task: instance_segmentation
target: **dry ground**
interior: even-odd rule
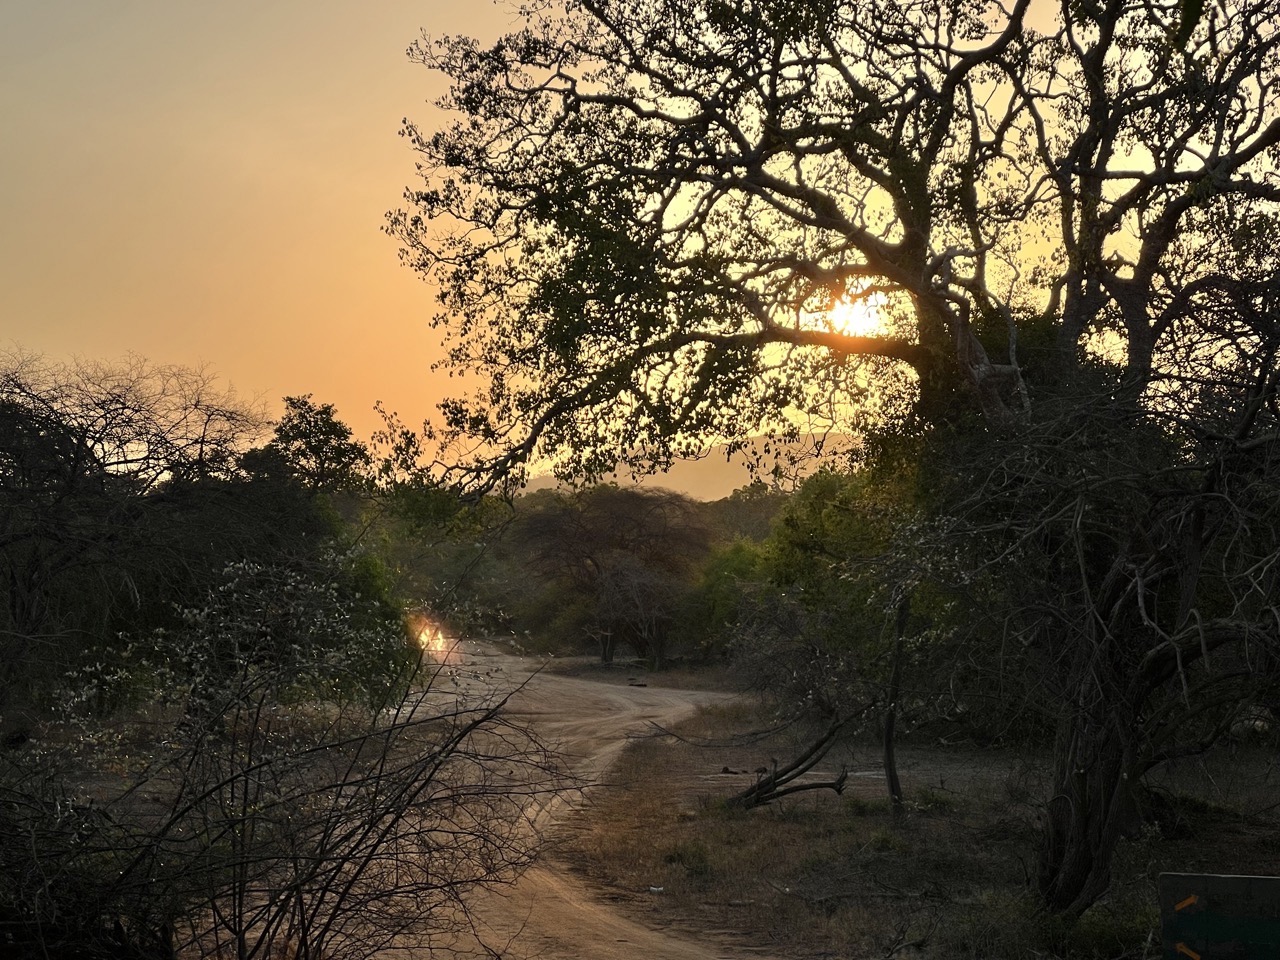
[[[432,958],[502,957],[506,960],[734,960],[775,954],[739,948],[732,933],[680,923],[676,918],[620,911],[616,896],[597,888],[552,859],[533,867],[506,888],[480,892],[467,908],[475,935],[432,950]],[[696,708],[728,699],[728,694],[652,685],[622,668],[610,669],[599,679],[579,661],[541,670],[539,659],[514,656],[497,646],[462,644],[447,669],[452,688],[483,692],[518,686],[504,713],[514,720],[525,723],[559,751],[571,772],[589,784],[605,781],[631,735],[657,726],[670,727],[688,717]],[[581,815],[580,797],[567,796],[535,812],[530,825],[541,837],[556,832],[556,824],[576,821]]]
[[[675,926],[772,956],[815,958],[946,957],[1157,957],[1160,949],[1154,878],[1162,871],[1280,874],[1280,772],[1274,750],[1237,748],[1205,761],[1194,761],[1155,780],[1162,798],[1136,837],[1120,849],[1112,894],[1069,933],[1035,912],[1027,890],[1034,872],[1037,800],[1043,793],[1041,760],[1011,751],[902,743],[898,755],[909,811],[897,820],[890,814],[876,745],[848,741],[834,749],[815,777],[829,780],[843,764],[851,773],[842,797],[828,790],[800,794],[752,811],[733,811],[722,801],[753,781],[756,769],[790,758],[812,732],[793,728],[763,740],[743,736],[768,722],[755,702],[740,699],[711,706],[674,728],[680,736],[634,736],[584,809],[556,827],[553,859],[599,889],[620,911],[650,925]]]

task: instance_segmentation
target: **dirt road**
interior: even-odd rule
[[[512,886],[480,895],[473,908],[476,937],[448,954],[437,951],[432,956],[492,957],[495,949],[511,960],[730,960],[763,954],[732,949],[725,943],[650,928],[620,916],[574,875],[545,864],[530,869]],[[511,700],[510,714],[527,721],[545,741],[559,747],[574,774],[589,782],[601,782],[631,733],[643,731],[651,722],[669,726],[700,706],[724,698],[724,694],[640,686],[615,685],[541,672],[530,678],[538,664],[480,644],[467,643],[456,650],[451,668],[460,686],[478,692],[496,685],[498,689],[529,681]],[[554,819],[574,815],[572,804],[562,803],[543,812],[537,829],[546,829]]]

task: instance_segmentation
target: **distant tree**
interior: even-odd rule
[[[315,404],[308,395],[284,397],[285,413],[274,426],[272,438],[266,445],[261,463],[269,471],[274,464],[296,480],[310,493],[348,489],[366,482],[371,456],[366,446],[353,438],[352,429],[338,418],[333,404]]]
[[[680,621],[675,630],[676,635],[689,647],[709,658],[722,657],[731,645],[748,607],[759,591],[759,586],[768,580],[762,548],[746,540],[736,540],[731,543],[714,547],[700,567],[695,583],[684,599]]]
[[[769,535],[773,522],[787,499],[786,493],[758,480],[732,492],[728,497],[707,503],[704,508],[704,512],[719,538],[730,542],[739,538],[751,541],[762,541]]]
[[[563,592],[562,607],[575,602],[584,618],[578,629],[598,641],[602,661],[612,661],[618,642],[628,642],[640,655],[659,665],[665,656],[666,640],[697,567],[709,549],[709,534],[693,501],[674,492],[602,485],[567,494],[554,492],[534,498],[521,510],[513,532],[516,540],[527,552],[536,573],[552,588]]]

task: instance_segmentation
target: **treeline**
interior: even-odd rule
[[[342,512],[350,509],[369,455],[327,406],[291,397],[284,416],[271,432],[261,415],[200,371],[152,365],[136,358],[117,365],[90,361],[59,366],[35,357],[13,356],[0,369],[0,562],[7,601],[0,612],[0,704],[8,725],[21,724],[22,709],[67,670],[103,660],[124,636],[139,636],[178,625],[182,611],[219,587],[228,563],[282,564],[338,580],[347,596],[362,595],[374,619],[399,622],[399,613],[370,556],[334,558],[344,550]]]
[[[672,659],[703,661],[718,658],[737,615],[737,595],[750,590],[737,579],[741,562],[752,568],[786,495],[758,482],[716,502],[701,502],[667,489],[604,484],[573,490],[537,490],[506,502],[494,501],[470,515],[473,521],[485,520],[471,535],[440,545],[429,563],[429,589],[436,589],[436,607],[458,628],[508,638],[533,652],[595,654],[608,663],[618,657],[635,658],[659,669]]]

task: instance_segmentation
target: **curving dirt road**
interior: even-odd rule
[[[447,951],[433,951],[432,957],[494,957],[494,949],[510,960],[734,960],[749,954],[713,940],[700,940],[647,927],[620,916],[575,876],[540,863],[511,886],[482,894],[473,904],[474,940]],[[460,687],[479,693],[496,685],[499,691],[529,681],[511,700],[509,714],[527,720],[543,739],[561,750],[574,774],[588,782],[600,782],[631,734],[644,730],[650,722],[670,726],[699,707],[727,697],[719,693],[608,684],[542,672],[530,677],[539,665],[483,644],[468,642],[454,649],[451,668]],[[537,828],[545,830],[554,819],[574,814],[571,805],[562,803],[545,810],[538,818]]]

